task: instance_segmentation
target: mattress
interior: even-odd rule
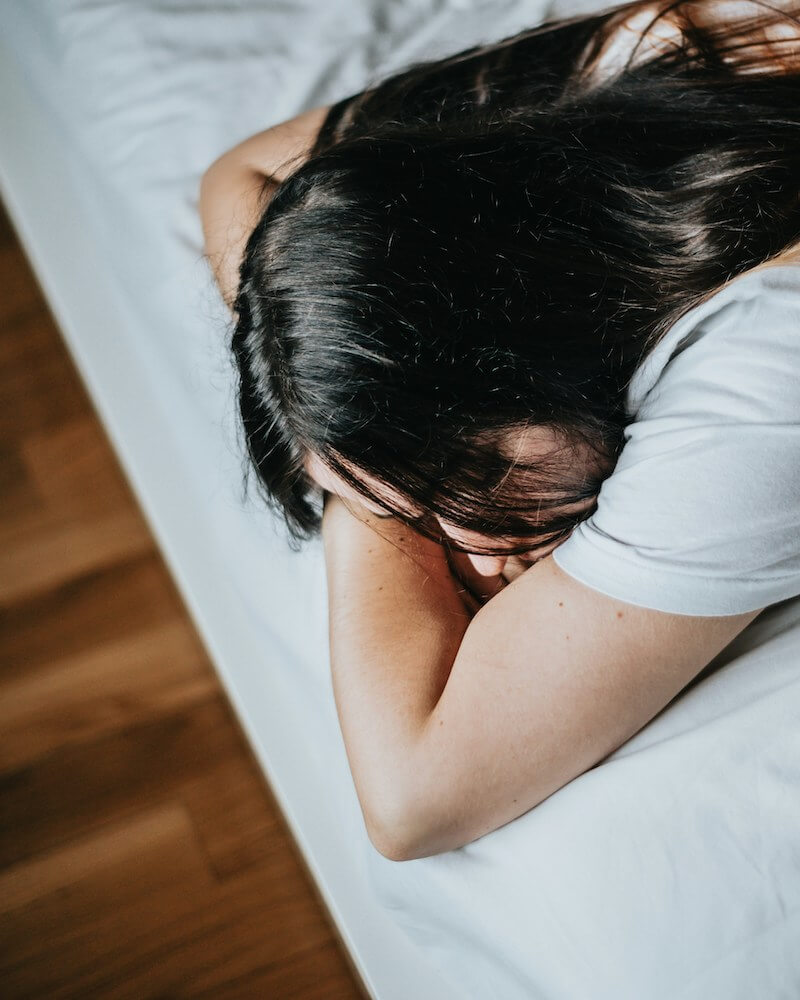
[[[235,421],[234,378],[227,352],[228,322],[203,257],[196,195],[203,169],[236,141],[312,106],[342,98],[392,68],[511,34],[550,15],[606,6],[589,0],[549,5],[542,0],[331,0],[327,3],[182,0],[13,0],[3,6],[0,45],[0,178],[2,193],[65,337],[243,726],[369,995],[382,1000],[507,1000],[785,998],[800,996],[800,603],[795,599],[767,609],[658,717],[610,757],[513,823],[465,847],[436,857],[395,864],[376,853],[366,837],[337,722],[328,667],[324,566],[318,542],[293,552],[277,522],[242,488],[244,452]]]

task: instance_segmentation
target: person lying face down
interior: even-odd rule
[[[614,750],[658,713],[761,609],[728,615],[676,614],[623,601],[584,585],[558,567],[552,553],[593,512],[630,436],[627,390],[646,358],[673,325],[740,274],[791,255],[800,236],[797,181],[800,158],[800,60],[789,59],[798,4],[630,4],[542,28],[432,64],[423,64],[330,108],[316,109],[242,144],[209,169],[200,195],[209,256],[236,323],[232,341],[245,439],[259,483],[297,541],[323,529],[329,582],[332,668],[339,717],[368,832],[378,850],[397,861],[459,847],[522,814]]]

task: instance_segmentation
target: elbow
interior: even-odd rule
[[[389,861],[400,862],[412,860],[428,856],[428,852],[421,850],[418,841],[405,835],[400,827],[391,825],[382,825],[378,826],[373,823],[367,823],[367,832],[370,840],[376,851]]]
[[[385,792],[374,801],[366,801],[364,795],[358,792],[367,835],[372,845],[378,853],[388,860],[395,861],[409,860],[410,841],[408,815],[404,808],[397,802],[390,802]]]
[[[197,200],[201,215],[202,216],[208,204],[214,186],[220,163],[220,158],[208,166],[201,176],[197,192]]]
[[[381,810],[368,810],[362,805],[368,837],[374,848],[386,859],[397,862],[415,860],[436,855],[463,846],[469,838],[460,838],[457,831],[444,821],[417,795],[413,798],[384,805]]]
[[[378,853],[388,860],[396,862],[400,862],[414,859],[413,855],[408,851],[406,845],[398,840],[393,840],[390,833],[388,837],[382,833],[378,833],[373,829],[368,826],[367,830],[369,838],[373,846]]]
[[[210,235],[213,223],[213,206],[215,193],[214,189],[216,184],[215,163],[210,166],[201,177],[197,192],[197,210],[200,217],[203,233],[205,251],[208,256],[214,248],[210,246]]]

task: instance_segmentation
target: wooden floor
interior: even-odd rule
[[[0,651],[0,998],[21,998],[166,998],[354,1000],[362,996],[311,884],[123,477],[6,220],[0,219]]]

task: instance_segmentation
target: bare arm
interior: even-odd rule
[[[238,273],[246,242],[277,186],[305,160],[328,113],[328,106],[311,110],[249,138],[222,155],[206,170],[201,182],[199,202],[207,256],[224,301],[232,309],[238,285]]]
[[[333,690],[348,757],[369,837],[380,852],[391,856],[401,842],[408,823],[403,804],[413,795],[414,769],[411,760],[422,721],[431,715],[444,689],[454,659],[471,618],[448,567],[444,550],[394,518],[379,518],[355,504],[330,495],[324,508],[323,531],[329,598],[329,623]]]
[[[565,574],[548,555],[504,588],[473,617],[464,608],[442,549],[394,519],[377,519],[364,510],[353,513],[334,496],[326,504],[323,526],[330,606],[331,663],[336,703],[351,769],[370,838],[379,852],[394,860],[407,860],[457,848],[520,816],[612,752],[652,719],[758,612],[720,617],[675,615],[631,605],[592,590]]]

